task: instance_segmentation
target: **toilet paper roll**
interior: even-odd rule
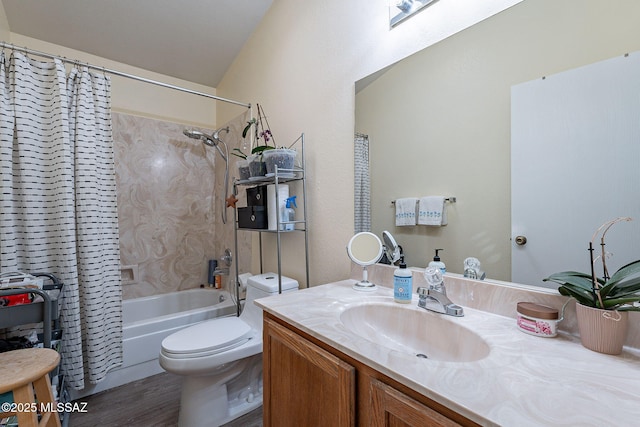
[[[289,196],[289,186],[286,184],[278,184],[278,201],[280,206],[276,208],[276,201],[275,184],[271,184],[267,186],[267,200],[268,222],[268,229],[275,231],[277,226],[277,219],[276,215],[280,215],[286,204],[286,200]]]
[[[240,291],[242,292],[246,291],[247,283],[248,279],[253,275],[250,273],[243,273],[238,276],[238,277],[240,285]]]

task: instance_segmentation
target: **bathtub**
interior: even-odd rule
[[[190,325],[209,319],[236,315],[236,307],[229,293],[225,291],[208,288],[201,288],[125,300],[123,302],[123,363],[121,367],[111,370],[103,381],[97,384],[86,384],[85,389],[78,391],[72,391],[72,398],[76,399],[163,372],[157,360],[162,340],[169,335]]]

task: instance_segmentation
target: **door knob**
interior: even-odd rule
[[[526,244],[527,242],[527,238],[524,236],[516,236],[515,241],[516,244],[520,246],[522,246]]]

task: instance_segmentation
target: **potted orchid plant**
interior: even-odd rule
[[[258,117],[251,118],[247,123],[242,134],[243,138],[246,138],[253,127],[253,132],[255,144],[248,155],[238,148],[234,148],[231,154],[247,161],[250,175],[252,177],[258,177],[266,175],[266,166],[263,158],[263,154],[266,150],[275,149],[275,140],[271,131],[264,111],[260,104],[257,104]],[[240,170],[241,178],[243,178],[243,172]]]
[[[603,224],[594,234],[589,244],[591,272],[585,273],[570,271],[566,271],[553,274],[544,280],[560,284],[558,290],[560,294],[574,298],[577,302],[576,309],[582,345],[592,350],[609,354],[619,354],[622,350],[628,326],[628,311],[640,311],[640,259],[623,266],[610,277],[607,269],[606,260],[609,255],[605,250],[605,236],[608,230],[615,224],[622,221],[631,221],[630,217],[620,217]],[[600,233],[601,255],[594,256],[594,242]],[[596,277],[595,268],[599,258],[602,264],[602,277]]]

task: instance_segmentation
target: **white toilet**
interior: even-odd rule
[[[181,330],[165,338],[162,342],[159,358],[160,365],[168,372],[184,376],[182,388],[179,427],[219,426],[259,407],[262,403],[262,310],[252,302],[256,299],[278,294],[278,275],[273,273],[267,273],[250,277],[247,282],[247,291],[244,309],[239,317],[228,317],[209,320]],[[282,292],[290,292],[298,289],[298,281],[282,276]]]

